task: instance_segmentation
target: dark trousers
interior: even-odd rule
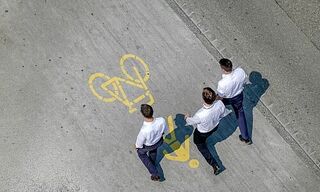
[[[207,146],[207,142],[206,142],[208,137],[217,129],[215,127],[213,130],[207,133],[200,133],[196,128],[193,135],[194,137],[194,142],[196,145],[198,149],[203,156],[206,160],[211,166],[217,166],[217,162],[216,161],[210,152]]]
[[[155,176],[159,176],[159,174],[156,168],[156,164],[157,150],[162,144],[163,143],[163,139],[161,138],[157,143],[151,146],[145,146],[144,144],[143,148],[141,148],[137,149],[137,152],[140,159],[145,166],[148,170],[151,175]]]
[[[226,105],[230,105],[233,107],[238,123],[240,131],[242,138],[247,139],[245,140],[250,139],[248,132],[246,120],[243,108],[243,93],[240,94],[232,98],[225,98],[221,101]]]

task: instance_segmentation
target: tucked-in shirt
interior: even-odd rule
[[[165,119],[161,117],[157,118],[155,118],[152,122],[148,122],[144,121],[143,125],[137,137],[136,144],[136,148],[143,148],[143,145],[150,146],[151,146],[157,143],[162,137],[165,131],[167,134],[168,130],[168,128]]]
[[[222,75],[222,79],[218,82],[218,86],[217,91],[219,96],[225,98],[232,98],[238,95],[242,92],[244,88],[244,84],[245,84],[247,80],[247,76],[244,70],[240,67],[239,67],[235,69],[229,74],[224,74]]]
[[[187,125],[195,125],[197,129],[200,133],[205,133],[209,132],[215,128],[219,123],[220,119],[224,117],[227,113],[228,112],[225,107],[221,100],[216,100],[213,104],[209,106],[203,105],[203,107],[197,111],[195,115],[191,117],[186,118]]]

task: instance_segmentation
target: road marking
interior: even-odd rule
[[[200,164],[198,160],[194,159],[193,159],[189,161],[189,166],[190,168],[194,168],[194,169],[199,167],[199,163]]]
[[[135,55],[131,54],[126,54],[121,57],[120,62],[120,67],[125,78],[118,77],[114,77],[110,78],[110,77],[102,73],[95,73],[90,76],[88,84],[94,96],[96,96],[98,99],[108,103],[113,102],[117,100],[124,105],[128,107],[129,113],[133,113],[138,109],[134,106],[145,98],[149,98],[147,104],[151,105],[154,104],[154,98],[152,94],[147,86],[146,82],[148,81],[150,77],[149,66],[139,57]],[[144,76],[142,77],[140,72],[136,66],[133,66],[134,76],[130,75],[127,69],[125,64],[128,59],[132,59],[136,61],[140,64],[144,71]],[[144,93],[132,99],[129,99],[126,92],[123,87],[124,84],[128,85],[132,87],[140,89],[144,91]],[[97,91],[97,87],[95,83],[93,83],[99,79],[105,81],[98,87],[105,91],[109,96],[107,97],[100,95]]]
[[[190,137],[189,135],[185,135],[185,139],[184,142],[181,143],[177,140],[174,129],[174,122],[172,116],[169,116],[167,119],[170,136],[170,138],[165,138],[164,141],[166,143],[169,145],[173,152],[171,153],[167,152],[169,151],[164,150],[163,153],[168,160],[183,162],[185,162],[189,160],[190,158]],[[191,159],[188,164],[190,168],[198,168],[199,164],[199,161],[195,159]]]
[[[146,83],[149,80],[150,76],[149,66],[139,57],[135,55],[131,54],[126,54],[121,57],[120,62],[120,67],[123,74],[125,78],[114,76],[116,77],[110,77],[102,73],[95,73],[90,76],[88,81],[89,87],[94,96],[95,96],[100,100],[104,102],[109,103],[116,101],[120,102],[128,108],[130,114],[138,110],[134,105],[146,98],[150,98],[147,104],[152,105],[155,103],[154,98]],[[189,135],[185,135],[185,140],[181,143],[176,139],[173,117],[169,115],[167,119],[170,135],[163,141],[168,144],[173,152],[171,153],[165,150],[163,152],[164,156],[169,160],[181,162],[187,162],[190,158],[190,142]],[[140,89],[144,91],[144,93],[130,100],[127,94],[123,87],[125,84],[135,88]],[[132,59],[136,61],[142,66],[139,67],[144,70],[142,75],[136,66],[131,67],[133,72],[134,72],[134,76],[130,75],[125,64],[128,59]],[[198,168],[199,164],[199,161],[195,159],[191,159],[188,164],[190,168]],[[109,96],[104,96],[97,92],[97,88],[101,89]],[[101,84],[97,85],[98,81]]]

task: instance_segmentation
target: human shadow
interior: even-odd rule
[[[177,154],[172,153],[177,151],[178,150],[188,150],[188,151],[184,151],[189,154],[190,149],[183,149],[187,146],[185,145],[190,145],[191,141],[188,144],[184,143],[188,138],[189,140],[194,130],[193,126],[186,126],[186,122],[184,118],[185,116],[182,114],[177,114],[174,120],[175,125],[175,129],[172,131],[165,137],[163,145],[162,145],[158,148],[157,161],[158,166],[159,164],[158,171],[160,173],[161,181],[164,181],[165,179],[163,171],[160,165],[160,161],[163,159],[166,154],[170,154],[171,157],[175,158],[174,154],[179,156],[175,156],[177,157],[178,161],[185,162],[186,162],[191,158],[188,156],[183,156],[183,153]],[[208,147],[210,151],[216,160],[218,164],[221,169],[221,171],[225,170],[225,169],[219,157],[214,145],[216,142],[214,144],[211,141],[213,137],[209,140],[210,136],[207,141],[208,145]],[[215,131],[214,133],[211,135],[215,135]],[[228,121],[225,122],[228,123]]]
[[[219,157],[218,153],[215,146],[217,143],[222,141],[226,139],[234,133],[237,127],[237,121],[234,113],[230,113],[230,114],[221,119],[217,129],[212,135],[207,138],[207,145],[209,150],[213,156],[221,170],[222,173],[225,169],[226,169],[221,160]]]
[[[186,126],[186,122],[183,114],[177,114],[174,120],[175,125],[175,129],[165,136],[164,143],[158,148],[157,157],[157,168],[160,174],[161,180],[162,181],[166,180],[165,179],[163,171],[160,165],[160,161],[164,158],[165,154],[171,154],[179,149],[185,141],[187,139],[192,135],[193,131],[193,126]],[[267,79],[262,78],[262,76],[258,71],[254,71],[250,73],[249,78],[250,83],[249,83],[244,86],[244,96],[243,105],[246,117],[247,124],[248,128],[249,136],[252,137],[253,125],[253,109],[257,104],[259,102],[260,98],[265,92],[269,86],[269,83]],[[221,119],[219,125],[217,129],[207,140],[208,147],[211,153],[214,157],[222,171],[226,169],[220,159],[215,147],[216,143],[220,142],[226,139],[234,133],[238,126],[238,123],[234,112]],[[227,108],[233,110],[232,107],[228,105]]]
[[[269,83],[267,79],[263,78],[262,77],[261,73],[257,72],[258,71],[254,71],[250,73],[249,78],[250,83],[246,84],[244,88],[244,100],[243,105],[247,122],[248,132],[248,133],[251,139],[252,138],[253,128],[253,108],[256,106],[260,99],[263,94],[265,93],[269,86]]]
[[[185,145],[184,144],[185,141],[192,135],[193,131],[193,127],[191,126],[186,126],[186,122],[183,114],[177,114],[174,119],[175,128],[172,130],[165,136],[163,144],[158,148],[157,155],[157,162],[158,168],[157,166],[158,171],[160,174],[160,181],[164,181],[165,179],[163,171],[160,165],[160,161],[163,159],[166,154],[171,154],[169,155],[173,158],[179,159],[181,161],[185,160],[185,156],[183,156],[183,154],[179,156],[175,156],[174,152],[178,150],[184,150]]]
[[[267,79],[262,78],[262,76],[258,71],[254,71],[250,73],[249,78],[250,83],[246,84],[244,87],[244,95],[243,106],[245,113],[247,124],[249,136],[252,137],[253,123],[253,109],[257,104],[259,102],[260,98],[265,92],[269,86],[269,83]],[[222,163],[215,148],[215,144],[222,141],[226,139],[234,133],[238,127],[238,123],[234,112],[221,119],[218,127],[217,131],[208,138],[207,141],[209,149],[217,161],[218,165],[221,167],[222,171],[226,169],[225,168]],[[231,106],[227,104],[226,108],[233,110]]]

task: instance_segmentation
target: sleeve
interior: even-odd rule
[[[187,117],[186,120],[187,124],[185,125],[193,125],[200,124],[201,123],[201,119],[196,115],[192,116],[194,117]]]
[[[136,144],[135,143],[136,147],[137,148],[143,148],[143,145],[146,139],[142,132],[141,133],[141,129],[137,137]]]
[[[228,115],[233,111],[225,107],[223,103],[222,104],[221,111],[219,119],[221,120],[222,118],[227,116]]]
[[[225,91],[223,87],[222,87],[220,82],[218,82],[217,94],[221,97],[225,97]]]

